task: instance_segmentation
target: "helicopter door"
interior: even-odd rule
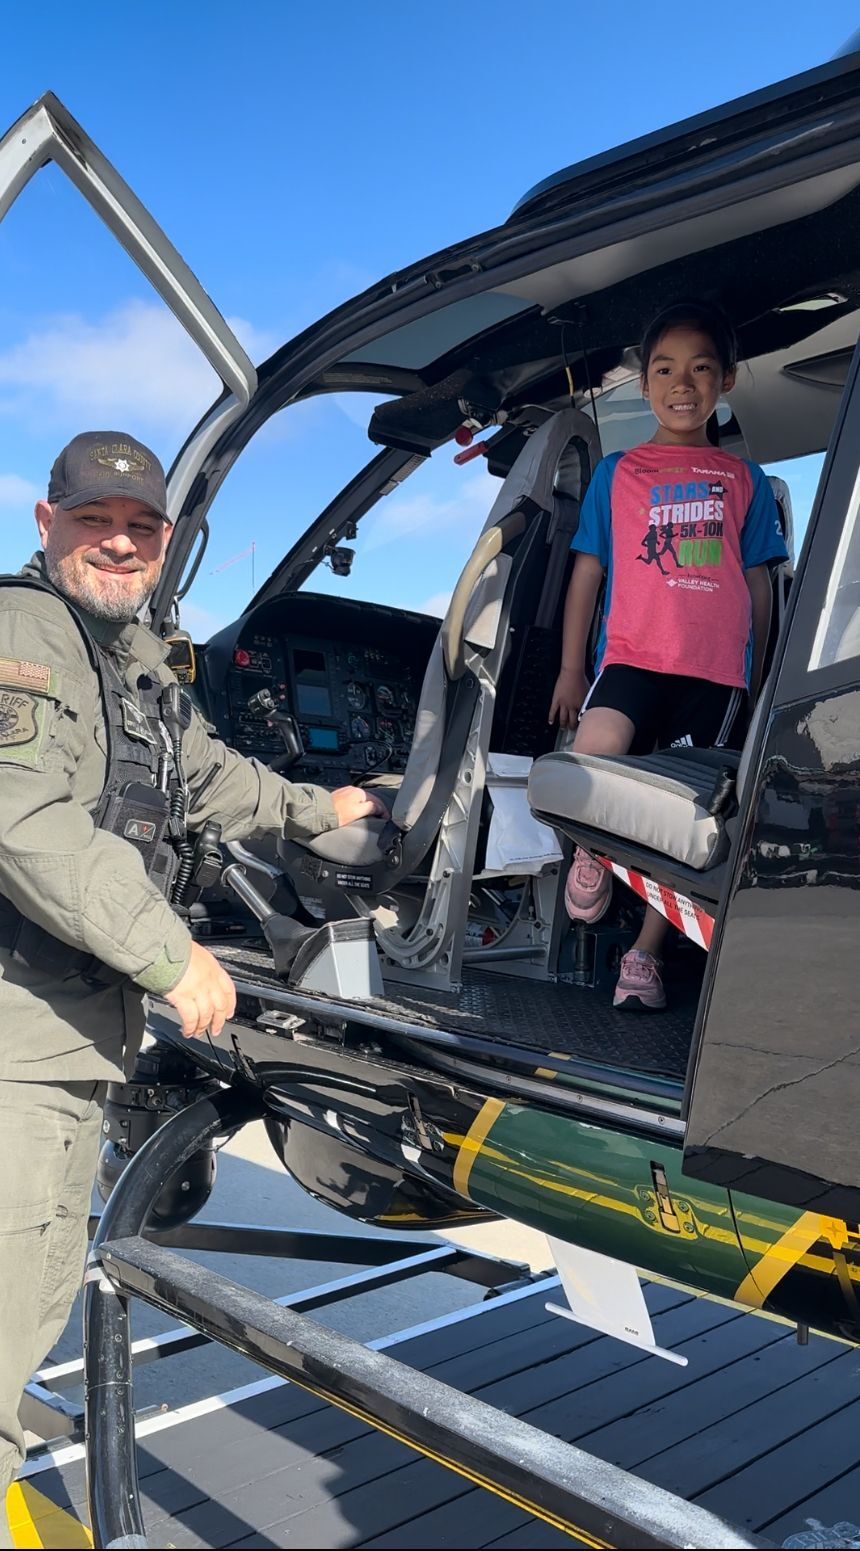
[[[756,1196],[854,1221],[860,1217],[860,890],[860,349],[854,357],[822,477],[772,678],[772,693],[743,761],[749,766],[741,780],[740,843],[726,906],[717,926],[700,1017],[699,1041],[687,1097],[686,1173]]]
[[[168,509],[173,518],[179,513],[201,460],[230,423],[243,411],[255,390],[257,379],[254,366],[203,288],[136,196],[53,93],[46,93],[0,139],[0,220],[37,171],[50,162],[62,169],[129,254],[189,334],[222,381],[225,392],[172,466],[168,480]]]

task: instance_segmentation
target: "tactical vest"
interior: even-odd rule
[[[177,848],[170,834],[171,802],[167,771],[175,784],[176,777],[169,755],[170,746],[158,713],[162,686],[142,673],[138,687],[140,706],[135,705],[113,660],[94,637],[77,608],[49,583],[25,577],[0,575],[0,587],[23,588],[48,593],[63,602],[80,635],[99,685],[104,718],[106,749],[106,775],[101,795],[90,812],[95,827],[116,834],[139,851],[150,881],[169,898],[177,867]],[[73,948],[24,916],[10,901],[0,897],[0,947],[12,950],[14,957],[29,967],[58,978],[80,976],[99,984],[117,983],[127,977],[85,951]]]

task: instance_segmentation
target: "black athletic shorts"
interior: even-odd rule
[[[630,753],[647,754],[658,748],[681,746],[741,748],[746,727],[748,696],[742,689],[680,675],[666,674],[624,665],[612,664],[600,672],[583,706],[583,712],[602,706],[619,711],[633,722],[636,732]]]

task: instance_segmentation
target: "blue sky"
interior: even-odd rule
[[[387,0],[333,0],[308,8],[293,0],[151,0],[147,5],[49,0],[29,13],[5,0],[0,129],[45,90],[56,92],[155,215],[257,361],[322,313],[391,270],[504,219],[526,188],[565,165],[828,59],[857,26],[856,0],[834,0],[816,11],[797,0],[736,0],[676,13],[626,0],[594,7],[553,0],[475,8],[443,0],[431,8]],[[31,511],[56,451],[85,427],[128,428],[150,443],[166,463],[215,395],[216,380],[181,339],[172,318],[57,169],[50,166],[29,185],[0,227],[0,567],[14,570],[34,547]],[[353,397],[296,407],[277,416],[244,453],[213,506],[211,544],[189,602],[187,621],[199,636],[238,613],[250,594],[252,555],[258,585],[301,529],[373,453],[365,433],[367,406]],[[442,604],[493,497],[493,482],[473,465],[457,470],[446,449],[367,521],[350,582],[317,575],[311,585],[414,607]],[[812,498],[818,466],[807,460],[789,471],[801,525]]]

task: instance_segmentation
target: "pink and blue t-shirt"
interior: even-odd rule
[[[649,442],[601,460],[586,494],[572,549],[597,556],[607,571],[606,601],[597,657],[597,671],[614,663],[741,687],[748,683],[751,654],[751,600],[744,573],[748,568],[788,558],[773,492],[760,466],[712,447],[680,447]]]

